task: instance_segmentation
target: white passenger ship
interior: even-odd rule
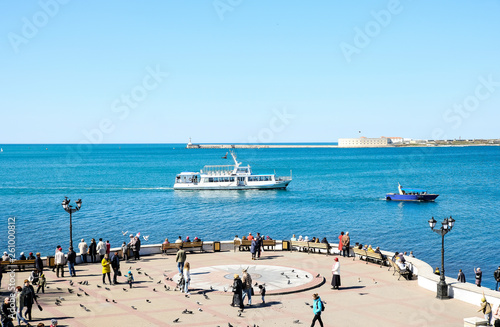
[[[205,166],[200,172],[182,172],[176,176],[174,187],[175,190],[232,190],[255,189],[285,189],[292,180],[292,176],[287,176],[279,177],[274,174],[253,174],[250,165],[246,166],[242,166],[238,161],[234,152],[230,151],[232,157],[234,161],[234,165]]]

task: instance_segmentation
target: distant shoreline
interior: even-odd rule
[[[250,149],[273,148],[339,148],[344,149],[365,148],[406,148],[423,147],[427,148],[438,147],[467,147],[490,146],[500,146],[500,144],[431,144],[411,144],[399,145],[377,146],[367,146],[345,147],[340,147],[337,145],[328,144],[330,145],[296,144],[194,144],[185,146],[188,149]]]

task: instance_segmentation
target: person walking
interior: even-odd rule
[[[103,284],[106,284],[105,281],[106,274],[108,276],[109,284],[112,284],[110,275],[111,267],[111,262],[108,255],[106,254],[105,253],[103,260],[101,261],[102,269],[102,278]]]
[[[341,285],[340,274],[340,264],[338,258],[334,258],[334,263],[332,267],[332,279],[331,284],[333,289],[337,289],[338,290]]]
[[[176,261],[179,274],[182,274],[185,261],[186,261],[186,253],[183,249],[182,243],[179,247],[179,249],[176,255]]]
[[[256,260],[257,245],[257,241],[255,238],[251,240],[251,244],[250,248],[251,256],[252,260]]]
[[[496,271],[495,269],[494,275],[495,281],[496,279],[496,284],[495,291],[500,291],[498,287],[498,286],[500,282],[500,265]]]
[[[44,266],[43,264],[43,260],[41,259],[41,255],[38,251],[36,254],[35,263],[35,267],[41,274],[43,271]]]
[[[16,296],[15,294],[16,302],[16,316],[19,327],[21,325],[21,321],[23,321],[26,325],[31,326],[23,316],[22,313],[24,306],[24,301],[25,301],[22,290],[21,286],[17,286],[16,289]]]
[[[80,243],[79,243],[78,247],[80,254],[82,262],[83,263],[87,263],[87,258],[88,246],[84,239],[82,238]]]
[[[1,326],[4,327],[14,327],[11,316],[12,316],[10,301],[10,297],[5,297],[1,309]]]
[[[22,289],[22,298],[24,298],[24,307],[26,307],[26,310],[24,315],[27,319],[31,321],[32,319],[32,307],[35,301],[37,301],[33,286],[29,284],[31,283],[27,280],[28,279],[24,280],[24,286]]]
[[[120,266],[120,261],[118,251],[115,251],[111,258],[111,266],[113,270],[113,284],[118,284],[117,280],[117,276],[120,276],[120,270],[119,272]]]
[[[343,231],[342,231],[339,236],[339,238],[338,236],[339,241],[338,245],[339,255],[343,255],[343,245],[342,240],[344,233]]]
[[[343,248],[342,249],[343,253],[343,257],[346,257],[346,253],[348,258],[350,255],[350,241],[349,232],[346,232],[344,236],[342,238],[342,244]]]
[[[69,272],[71,277],[76,277],[75,267],[76,259],[76,252],[73,251],[73,247],[69,247],[69,250],[67,256],[67,261]]]
[[[242,302],[247,295],[248,299],[248,305],[251,306],[252,302],[251,300],[253,288],[252,285],[252,280],[251,276],[247,271],[248,268],[244,269],[243,268],[242,283],[243,287]]]
[[[64,266],[66,262],[66,259],[63,252],[62,253],[62,249],[58,248],[56,251],[55,257],[56,273],[57,278],[59,278],[59,274],[61,271],[61,277],[64,277]]]
[[[463,274],[462,269],[459,269],[459,272],[457,277],[457,281],[461,283],[466,283],[466,279],[464,273]]]
[[[243,287],[241,279],[240,279],[238,274],[234,274],[234,279],[232,287],[233,295],[233,300],[231,305],[234,306],[238,306],[242,312],[244,309],[244,307],[242,295]]]
[[[317,293],[316,293],[312,295],[314,300],[313,305],[313,309],[314,317],[311,324],[311,327],[315,326],[316,321],[319,321],[320,326],[323,327],[323,323],[321,318],[321,314],[324,309],[323,308],[323,304],[321,300],[321,299]]]
[[[475,278],[475,284],[479,287],[481,286],[482,276],[482,272],[480,268],[478,266],[477,270],[476,268],[474,268]]]
[[[97,246],[96,242],[94,238],[92,238],[90,243],[88,253],[89,251],[90,259],[91,263],[95,263],[96,262],[97,250]]]
[[[191,295],[190,294],[188,290],[190,281],[191,280],[190,275],[190,266],[189,262],[186,262],[183,268],[184,285],[184,289],[183,291],[187,297],[188,296]]]
[[[99,238],[99,243],[98,241],[96,249],[99,256],[99,260],[101,263],[106,253],[106,246],[102,240],[102,238]]]

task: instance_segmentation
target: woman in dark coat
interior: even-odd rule
[[[251,245],[250,250],[252,256],[252,260],[255,260],[255,258],[258,246],[258,242],[255,238],[251,241]]]
[[[93,237],[89,246],[89,250],[88,250],[91,260],[92,263],[96,262],[96,257],[97,253],[96,249],[97,245],[95,240]]]
[[[241,279],[240,279],[238,274],[234,274],[234,280],[232,288],[233,290],[233,297],[232,306],[238,306],[243,312],[244,306],[242,297],[243,285]]]

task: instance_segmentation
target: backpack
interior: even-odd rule
[[[322,300],[321,302],[322,306],[321,311],[323,312],[325,309],[325,304]]]

